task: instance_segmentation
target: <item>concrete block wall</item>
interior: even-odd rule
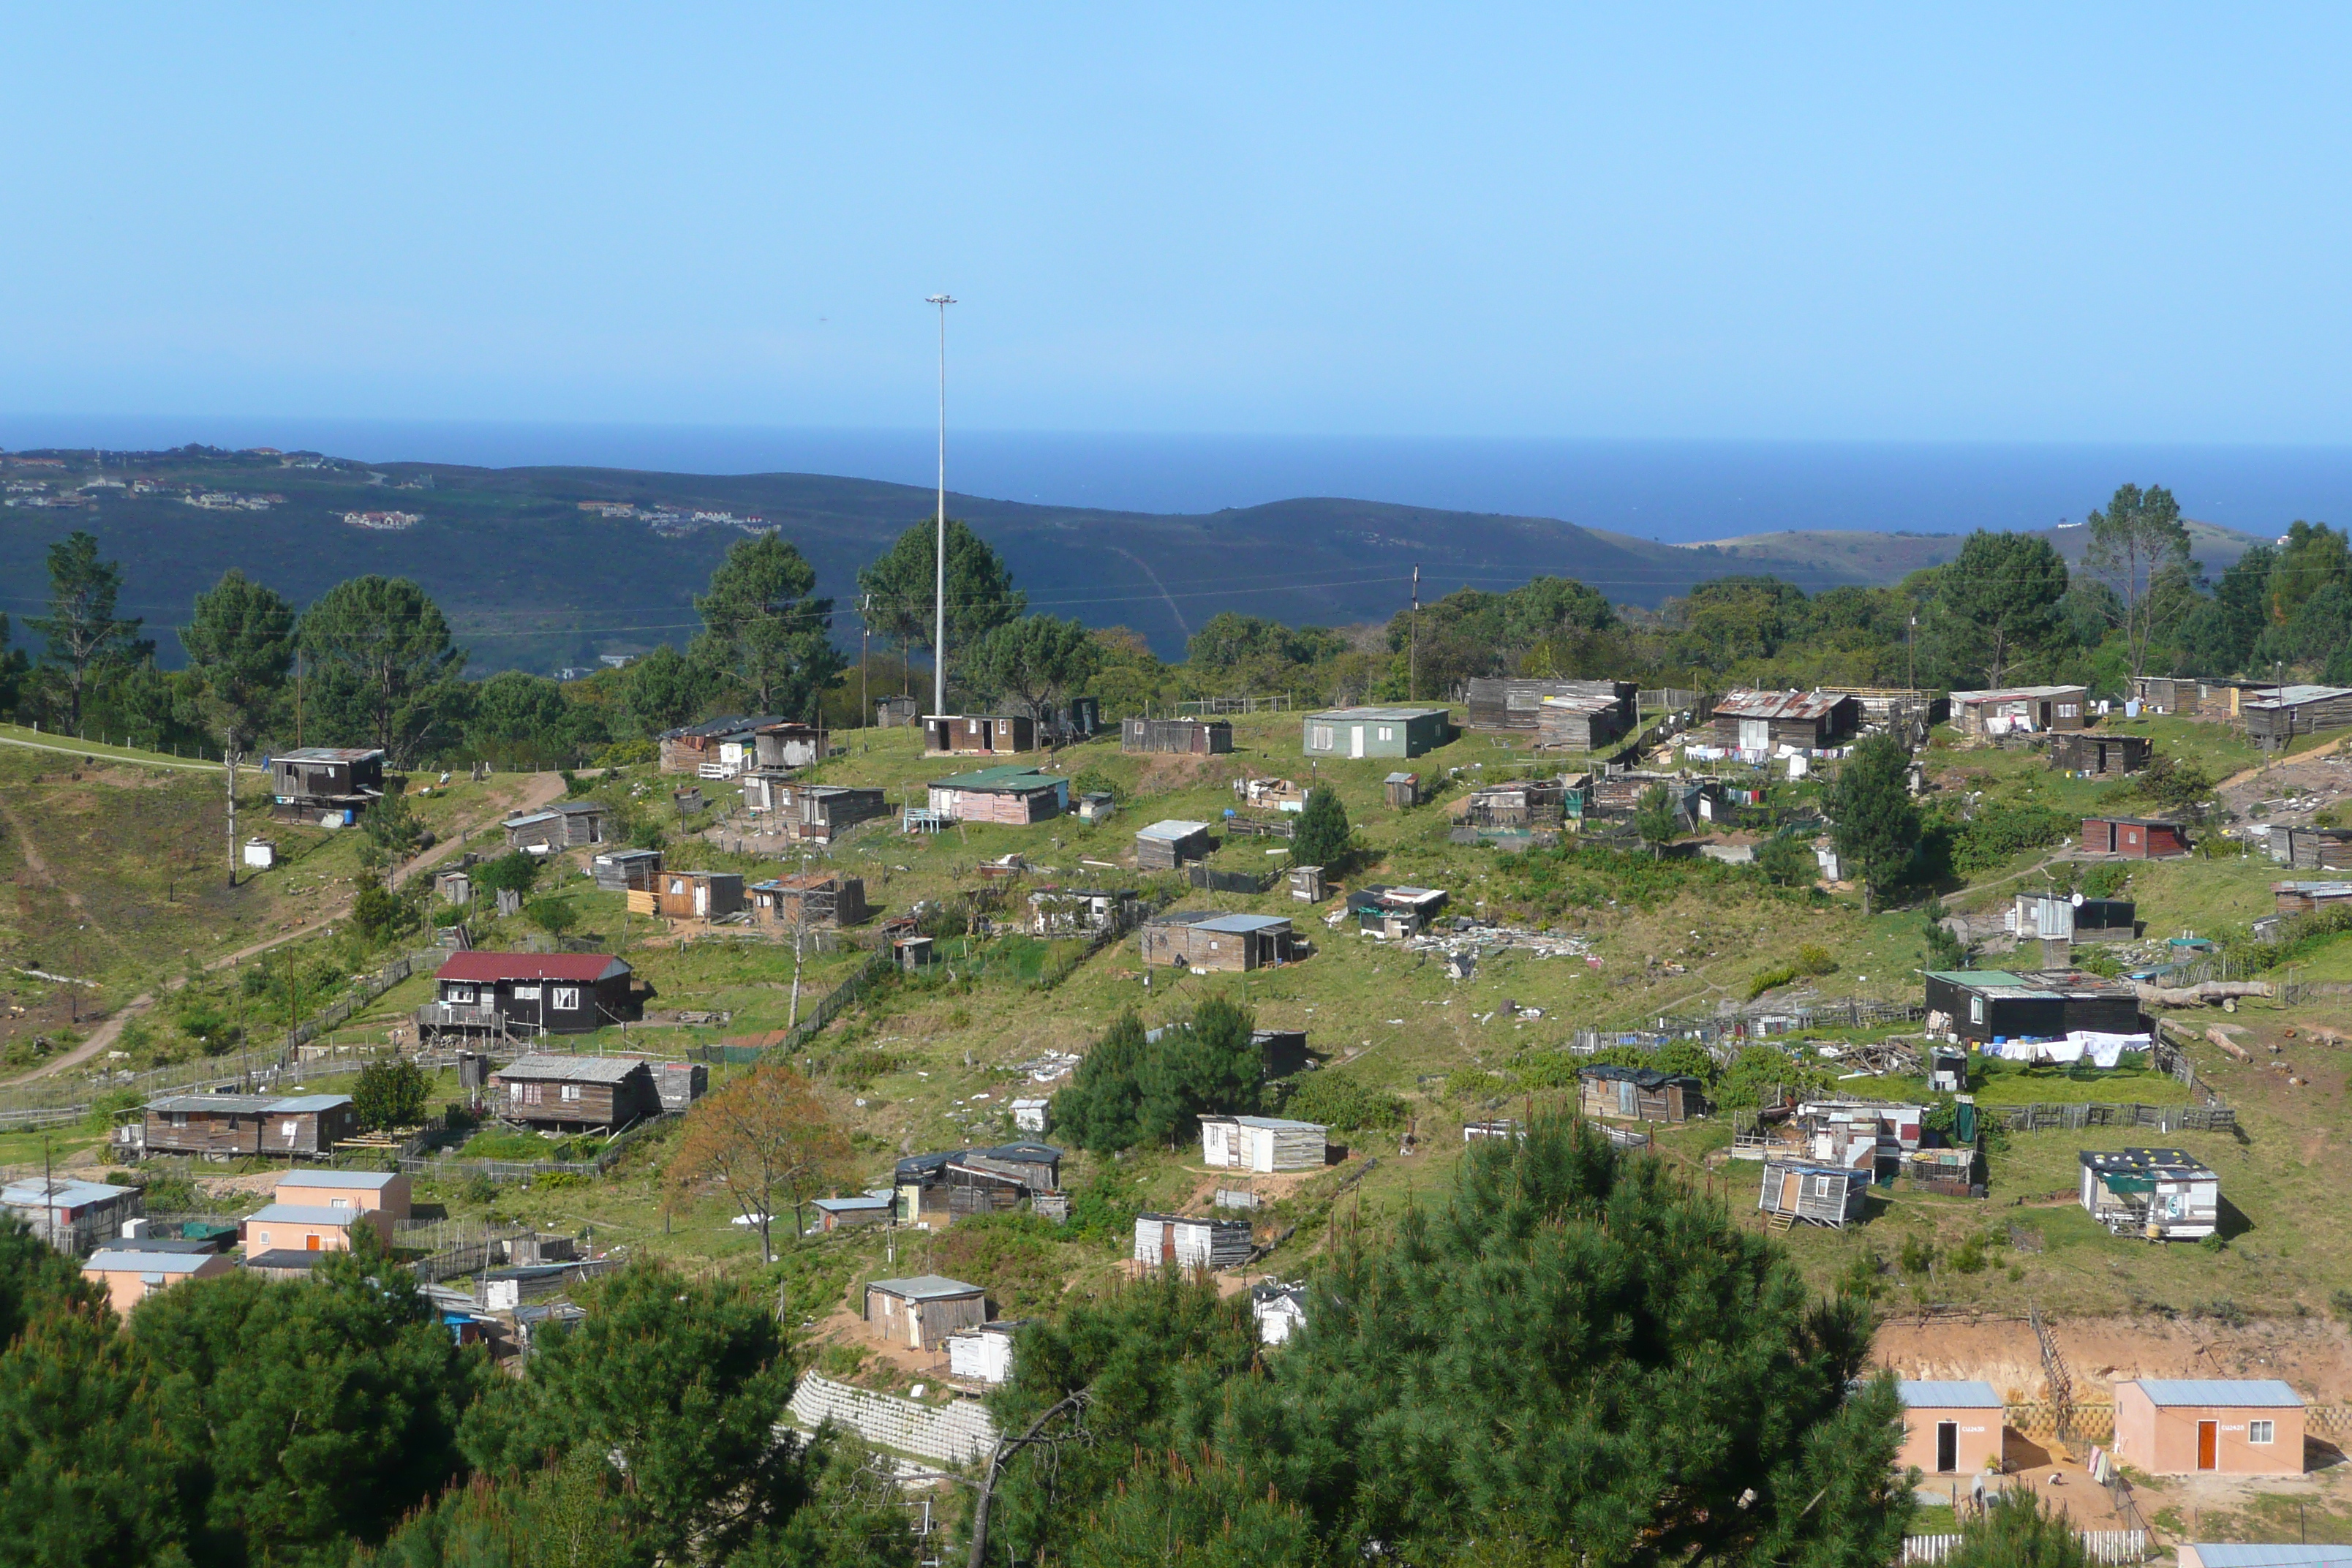
[[[810,1373],[800,1381],[787,1406],[794,1425],[813,1430],[828,1419],[879,1447],[957,1466],[987,1455],[998,1439],[998,1430],[985,1407],[974,1401],[960,1399],[940,1408],[899,1396],[854,1388]]]

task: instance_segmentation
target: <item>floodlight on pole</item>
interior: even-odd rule
[[[946,307],[957,302],[951,296],[942,293],[926,299],[939,310],[939,418],[937,522],[935,562],[934,715],[946,713],[944,679],[945,661],[945,558],[947,547],[944,490],[947,392],[944,321]]]

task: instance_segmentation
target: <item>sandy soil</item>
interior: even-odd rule
[[[2114,1318],[2055,1320],[2053,1330],[2081,1400],[2098,1403],[2112,1399],[2115,1382],[2139,1377],[2276,1377],[2287,1381],[2317,1404],[2352,1401],[2352,1342],[2342,1325],[2324,1320],[2255,1320],[2236,1330],[2206,1321]],[[2029,1322],[1895,1319],[1882,1325],[1874,1346],[1874,1360],[1906,1378],[1983,1379],[2010,1401],[2039,1401],[2048,1394],[2037,1342]]]

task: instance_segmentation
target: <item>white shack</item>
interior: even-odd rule
[[[1265,1173],[1321,1168],[1326,1163],[1327,1130],[1322,1124],[1276,1118],[1244,1116],[1202,1119],[1203,1163],[1213,1169],[1236,1169]]]
[[[1001,1320],[958,1331],[947,1339],[950,1377],[960,1380],[1001,1384],[1010,1380],[1012,1373],[1015,1335],[1022,1320]]]

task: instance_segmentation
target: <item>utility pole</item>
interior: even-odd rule
[[[1917,617],[1915,612],[1908,616],[1906,627],[1906,689],[1916,692],[1916,659],[1914,647]]]
[[[862,597],[860,609],[861,620],[861,713],[859,728],[863,729],[869,724],[871,712],[868,687],[870,651],[870,616],[872,596],[869,593]]]
[[[947,392],[944,325],[945,307],[956,302],[952,297],[943,293],[927,298],[939,310],[939,414],[937,525],[935,556],[936,594],[934,654],[934,715],[945,714],[945,563],[946,546],[944,494]]]
[[[1409,626],[1409,660],[1408,701],[1417,701],[1417,631],[1420,567],[1416,562],[1412,569],[1411,612]]]

